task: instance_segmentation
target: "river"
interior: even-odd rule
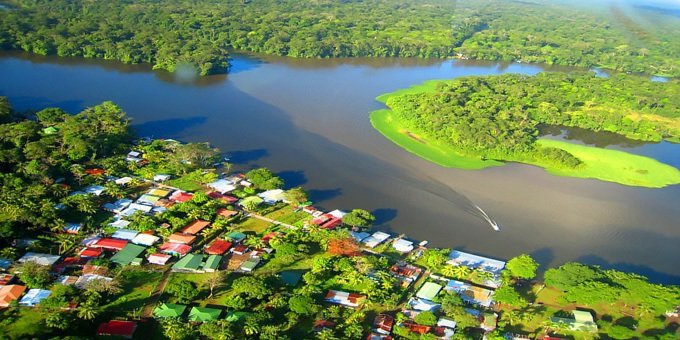
[[[140,135],[195,141],[208,141],[228,153],[241,170],[263,165],[282,175],[290,186],[304,185],[320,207],[348,209],[358,207],[373,211],[378,217],[379,229],[408,235],[419,240],[429,240],[432,245],[450,247],[503,259],[526,252],[536,257],[541,263],[554,265],[573,260],[641,273],[657,282],[680,283],[680,208],[680,185],[659,189],[634,188],[606,182],[552,176],[537,167],[515,164],[475,171],[443,168],[405,152],[373,130],[368,119],[369,112],[382,106],[373,99],[377,95],[427,80],[511,72],[534,74],[543,70],[564,71],[569,69],[533,65],[451,60],[393,59],[349,59],[303,60],[274,57],[234,56],[232,73],[194,79],[177,79],[170,73],[151,71],[148,65],[123,65],[117,62],[34,56],[17,53],[0,54],[0,95],[8,96],[15,109],[22,110],[58,106],[73,113],[106,100],[112,100],[123,108],[133,120],[133,126]],[[648,155],[680,168],[680,146],[668,143],[655,144],[631,143],[595,135],[580,137],[578,132],[551,131],[560,137]],[[473,208],[473,203],[480,206],[503,227],[501,232],[494,232]]]

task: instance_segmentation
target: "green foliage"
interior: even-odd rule
[[[522,307],[527,305],[527,301],[517,292],[513,286],[506,284],[497,289],[494,294],[494,300],[500,303],[506,304],[510,306],[517,307]]]
[[[23,263],[16,268],[16,272],[18,272],[18,277],[30,288],[46,288],[48,284],[53,280],[49,272],[49,267],[47,266],[40,265],[32,261]]]
[[[518,256],[513,258],[508,261],[505,268],[509,271],[510,275],[515,278],[525,279],[529,280],[534,278],[536,275],[536,271],[539,265],[534,259],[530,256],[526,254],[522,254]]]
[[[176,280],[170,282],[167,286],[165,290],[168,293],[174,296],[180,304],[181,303],[186,304],[192,302],[194,298],[198,296],[199,292],[197,288],[196,284],[190,281],[183,280],[181,281]]]
[[[299,205],[308,201],[308,196],[304,189],[300,187],[296,187],[286,191],[284,195],[287,201],[291,202],[291,204],[295,205]]]
[[[295,295],[289,299],[289,309],[294,312],[303,315],[313,315],[319,310],[319,306],[315,304],[315,300],[308,296],[302,295]]]
[[[548,269],[544,275],[546,285],[565,291],[581,283],[589,281],[595,281],[604,278],[604,275],[596,268],[578,263],[571,262],[563,265],[558,268],[554,268]]]
[[[252,183],[259,188],[265,190],[277,189],[283,187],[284,184],[282,179],[272,173],[269,169],[263,168],[257,168],[259,169],[254,169],[246,173],[246,178]]]
[[[419,324],[429,326],[434,326],[437,322],[437,318],[435,314],[429,311],[425,311],[420,313],[415,317],[414,321]]]
[[[353,209],[351,212],[343,216],[342,220],[344,224],[354,227],[367,227],[371,225],[375,221],[375,217],[369,212],[365,210],[361,209]]]

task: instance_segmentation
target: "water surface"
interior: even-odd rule
[[[504,259],[526,252],[536,256],[542,263],[554,265],[573,260],[636,271],[659,281],[680,283],[680,230],[680,186],[657,189],[634,188],[606,182],[550,176],[539,168],[518,164],[476,171],[443,168],[408,153],[385,139],[370,126],[367,113],[382,106],[373,99],[378,95],[427,80],[511,72],[534,74],[547,68],[536,65],[504,63],[410,59],[355,59],[299,60],[285,58],[236,56],[231,74],[204,77],[192,82],[179,82],[169,73],[151,71],[147,65],[124,65],[114,62],[66,58],[39,57],[13,53],[0,56],[0,95],[6,95],[18,110],[58,106],[73,112],[105,100],[116,101],[132,118],[135,129],[142,135],[196,141],[209,141],[232,156],[242,169],[266,165],[281,174],[291,186],[304,185],[321,207],[349,209],[359,207],[375,212],[382,229],[397,233],[406,233],[417,240],[426,239],[436,246],[452,247]],[[674,143],[643,144],[627,141],[608,142],[606,137],[588,136],[575,139],[651,156],[680,167],[680,149]],[[472,207],[476,203],[502,225],[502,232],[494,232]],[[550,68],[549,71],[565,71],[569,68]]]

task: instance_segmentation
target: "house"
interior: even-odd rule
[[[181,203],[182,202],[186,202],[192,199],[193,197],[193,193],[184,192],[184,191],[177,190],[172,193],[169,198],[170,201]]]
[[[9,259],[1,258],[0,259],[0,270],[4,270],[6,271],[12,265],[13,261]]]
[[[152,205],[147,204],[135,203],[131,203],[128,209],[131,209],[135,211],[131,214],[133,214],[137,211],[141,211],[145,213],[149,213],[152,211],[153,207]],[[121,215],[123,215],[123,212],[121,212]]]
[[[160,240],[161,239],[157,236],[150,234],[144,233],[140,233],[132,239],[132,243],[145,246],[150,246],[154,244]]]
[[[153,312],[154,316],[161,318],[177,318],[181,317],[184,313],[187,307],[186,305],[174,304],[167,303],[163,303],[155,308]]]
[[[452,319],[444,317],[441,317],[437,322],[437,326],[449,329],[453,331],[455,331],[456,327],[457,327],[457,323]],[[449,336],[449,338],[455,333],[451,332],[450,336],[448,332],[445,334]]]
[[[120,337],[128,339],[132,338],[137,326],[136,322],[130,321],[112,320],[107,323],[103,323],[98,326],[96,334],[99,336],[107,336]]]
[[[195,220],[186,226],[180,231],[185,234],[195,235],[205,228],[209,226],[210,222],[202,220]]]
[[[409,320],[408,320],[403,323],[403,326],[408,328],[411,332],[414,332],[422,335],[423,334],[429,333],[432,329],[432,327],[430,326],[421,325]]]
[[[165,254],[156,253],[152,254],[147,257],[147,261],[152,264],[162,265],[166,265],[167,261],[173,256]]]
[[[414,310],[419,311],[433,311],[438,310],[441,306],[442,305],[429,301],[431,300],[416,298],[418,297],[413,297],[408,300],[407,304]]]
[[[89,246],[96,248],[101,248],[107,250],[119,251],[123,249],[127,245],[128,241],[126,240],[110,238],[103,238],[98,240]]]
[[[87,247],[80,251],[79,256],[82,258],[96,258],[100,257],[103,253],[103,252],[102,248],[99,248]]]
[[[365,338],[365,340],[392,340],[393,338],[392,336],[388,335],[381,334],[373,332],[370,332]]]
[[[269,204],[274,204],[278,202],[285,201],[285,195],[283,190],[281,189],[275,189],[271,190],[268,190],[261,193],[257,195],[259,197],[263,199],[264,203]]]
[[[154,189],[150,189],[147,193],[149,195],[156,196],[161,198],[165,198],[167,196],[171,193],[171,190],[156,188],[152,188]]]
[[[64,230],[66,233],[73,234],[78,234],[81,229],[83,226],[83,224],[81,223],[66,223],[65,227],[64,225]]]
[[[327,213],[330,215],[335,218],[342,219],[347,213],[343,211],[337,209]]]
[[[230,239],[236,243],[238,243],[242,241],[246,238],[246,235],[244,233],[236,231],[235,231],[227,234],[226,237]]]
[[[239,244],[232,248],[232,253],[239,255],[243,255],[248,252],[249,248],[246,246],[242,244]]]
[[[325,298],[325,301],[336,304],[338,304],[349,307],[357,307],[361,305],[365,301],[366,297],[359,294],[333,290],[329,290]]]
[[[327,329],[331,330],[336,326],[335,322],[333,322],[329,320],[321,319],[323,320],[316,320],[312,329],[313,332],[317,333],[322,332],[322,331]]]
[[[121,219],[119,219],[111,223],[108,225],[116,228],[124,228],[131,224],[131,222]]]
[[[421,268],[414,266],[405,262],[399,262],[394,265],[390,267],[390,273],[397,278],[400,282],[403,288],[408,288],[411,284],[417,280],[422,272]]]
[[[174,255],[178,255],[182,256],[186,255],[190,250],[191,252],[192,247],[188,245],[180,243],[168,242],[166,242],[160,246],[159,250],[164,253]]]
[[[53,266],[53,271],[57,273],[62,273],[68,268],[80,268],[87,264],[93,257],[74,256],[76,257],[68,257],[64,258],[61,262]],[[92,252],[91,255],[95,255],[97,252],[101,251],[100,249],[92,248]]]
[[[59,276],[56,281],[58,283],[64,285],[74,285],[77,281],[79,277],[77,276]]]
[[[374,233],[370,236],[362,241],[368,248],[373,248],[380,244],[388,239],[389,239],[390,235],[386,233],[378,231]]]
[[[233,216],[238,214],[238,211],[226,209],[225,208],[221,208],[217,210],[217,215],[222,217],[229,218]]]
[[[500,277],[501,272],[505,267],[505,262],[481,256],[455,250],[452,250],[449,256],[448,264],[456,266],[461,265],[474,269],[484,270],[493,274],[494,278],[485,282],[484,285],[491,288],[498,288],[501,282]]]
[[[431,282],[426,282],[420,289],[416,294],[416,296],[422,299],[433,300],[441,290],[442,286],[438,284]]]
[[[23,293],[26,289],[26,286],[18,285],[7,285],[3,286],[0,286],[0,307],[8,307],[12,301],[18,300]]]
[[[112,256],[110,260],[115,263],[122,265],[128,265],[132,263],[141,254],[147,249],[143,246],[132,244],[128,244],[120,251],[113,256]]]
[[[142,194],[136,201],[137,203],[142,204],[149,205],[151,206],[156,204],[162,197],[157,196],[148,194]]]
[[[172,272],[187,272],[192,273],[203,272],[201,267],[203,263],[203,255],[191,254],[187,254],[172,266]]]
[[[21,299],[19,302],[20,305],[25,306],[32,307],[37,305],[43,300],[49,297],[51,293],[51,290],[37,289],[30,289]]]
[[[128,229],[119,229],[115,231],[111,237],[116,239],[127,240],[129,241],[134,239],[139,233],[139,232],[134,230]]]
[[[108,268],[103,266],[91,265],[84,265],[82,270],[82,274],[85,275],[95,275],[104,276],[108,275]]]
[[[85,170],[85,173],[92,176],[100,176],[105,174],[105,170],[100,168],[91,168]]]
[[[87,289],[88,285],[93,281],[100,280],[110,281],[114,280],[112,278],[96,274],[85,274],[78,277],[78,278],[74,284],[75,287],[82,290]]]
[[[8,285],[14,280],[15,276],[16,275],[8,274],[0,274],[0,286],[4,286]]]
[[[92,185],[94,186],[90,186],[83,189],[84,192],[88,194],[92,194],[96,196],[100,196],[106,189],[106,188],[100,185]]]
[[[361,242],[370,236],[370,234],[366,232],[362,232],[350,231],[350,235],[358,242]]]
[[[168,241],[173,243],[177,243],[190,245],[191,244],[196,240],[196,236],[179,233],[174,233],[168,237]]]
[[[380,314],[375,317],[373,325],[373,329],[378,333],[387,335],[391,334],[392,329],[394,325],[394,319],[392,316],[385,314]]]
[[[212,308],[192,307],[189,314],[188,319],[194,322],[208,322],[213,321],[218,319],[222,312],[221,309]]]
[[[156,182],[164,182],[170,179],[171,177],[171,175],[167,174],[157,174],[153,177],[153,181]]]
[[[213,199],[218,199],[228,204],[233,204],[237,202],[238,198],[228,195],[221,194],[217,192],[212,192],[208,193],[208,196]]]
[[[28,252],[16,262],[23,263],[30,262],[34,262],[40,265],[47,266],[52,266],[60,259],[60,255],[53,255],[40,253]]]
[[[407,253],[413,250],[414,249],[413,242],[401,238],[396,240],[393,243],[393,248],[402,253]]]
[[[218,239],[214,241],[205,249],[205,253],[211,255],[221,255],[228,251],[232,244],[231,242],[224,240]]]
[[[111,212],[115,213],[119,213],[121,212],[133,203],[133,201],[129,199],[120,199],[112,203],[105,203],[103,206],[104,209]]]
[[[220,179],[216,181],[208,184],[207,185],[207,186],[222,194],[224,194],[228,192],[230,192],[236,189],[236,187],[231,181],[224,179]]]
[[[133,181],[134,180],[130,177],[125,176],[127,177],[122,177],[114,180],[114,184],[115,183],[118,185],[126,185]]]
[[[220,266],[222,260],[222,256],[218,255],[210,255],[206,260],[203,265],[203,270],[206,272],[214,272],[218,270]]]
[[[493,302],[493,296],[494,292],[491,290],[469,284],[460,281],[454,280],[450,280],[444,289],[448,291],[453,291],[459,294],[462,300],[469,303],[474,304],[488,308]]]
[[[243,271],[248,272],[252,272],[262,260],[258,257],[251,257],[242,264],[240,268]]]
[[[594,321],[593,317],[591,313],[587,311],[573,310],[572,312],[573,318],[568,318],[552,317],[550,321],[557,323],[562,323],[567,325],[571,331],[576,331],[590,332],[592,333],[597,332],[598,328],[597,324]]]

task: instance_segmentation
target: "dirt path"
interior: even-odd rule
[[[164,273],[159,283],[154,291],[150,296],[141,316],[144,317],[151,317],[154,309],[157,305],[158,301],[164,290],[170,277],[171,272],[170,268],[164,272]]]

